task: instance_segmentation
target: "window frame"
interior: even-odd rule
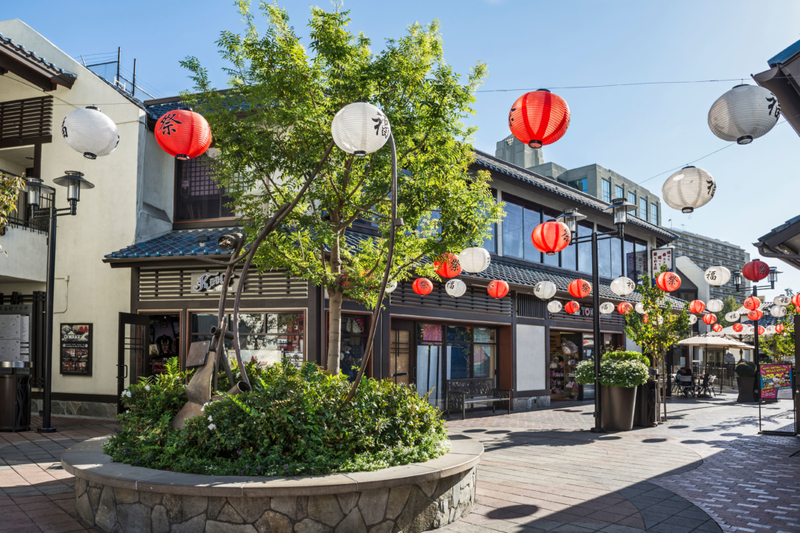
[[[173,223],[173,225],[186,225],[218,221],[224,221],[228,226],[230,221],[236,220],[239,218],[234,212],[229,216],[223,216],[225,206],[232,198],[228,196],[224,193],[224,188],[214,180],[212,171],[208,175],[219,191],[218,197],[219,201],[217,212],[220,216],[207,218],[199,218],[187,219],[179,218],[181,211],[181,194],[183,170],[187,164],[196,164],[202,161],[211,160],[206,153],[196,158],[185,161],[175,159],[174,172]]]

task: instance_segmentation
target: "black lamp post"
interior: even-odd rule
[[[759,399],[759,408],[761,403],[760,363],[759,346],[759,320],[754,320],[754,356],[756,367],[756,383]],[[775,266],[771,267],[767,278],[768,284],[759,286],[754,283],[752,286],[752,291],[751,296],[758,297],[758,289],[767,290],[774,290],[779,272]],[[732,273],[732,280],[737,292],[747,288],[743,284],[742,273],[737,271]]]
[[[593,228],[591,236],[577,237],[577,223],[587,217],[579,213],[577,209],[568,209],[556,219],[566,224],[572,235],[571,244],[578,244],[591,241],[592,249],[592,285],[593,307],[593,335],[594,339],[595,393],[595,424],[591,431],[596,432],[604,432],[601,421],[602,405],[600,395],[600,366],[601,352],[603,345],[600,329],[600,316],[599,309],[600,303],[599,288],[598,241],[614,238],[619,238],[621,242],[621,266],[623,270],[625,252],[624,241],[624,227],[627,222],[627,212],[637,209],[635,205],[628,203],[624,198],[616,198],[603,212],[614,214],[614,221],[617,231],[599,233]]]
[[[42,218],[49,217],[48,253],[47,266],[46,297],[45,352],[43,398],[43,420],[41,428],[37,428],[38,432],[47,433],[55,432],[56,428],[51,426],[51,401],[53,350],[53,313],[57,217],[66,215],[75,216],[81,188],[90,189],[95,186],[83,178],[83,173],[75,171],[66,171],[65,175],[54,179],[54,183],[67,188],[67,199],[70,205],[66,208],[59,209],[55,207],[56,193],[55,189],[44,184],[40,178],[27,178],[28,203],[32,208],[34,218]],[[42,191],[52,194],[52,198],[49,208],[45,210],[38,210]]]

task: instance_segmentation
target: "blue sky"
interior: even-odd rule
[[[493,155],[495,142],[508,135],[507,113],[514,100],[526,90],[572,86],[737,78],[753,84],[750,75],[768,69],[765,61],[800,38],[800,2],[773,0],[724,0],[653,2],[609,0],[512,1],[508,0],[404,1],[361,0],[343,2],[344,8],[352,11],[352,31],[364,31],[378,51],[386,38],[402,36],[408,23],[441,21],[446,60],[464,75],[478,60],[487,64],[489,75],[482,90],[519,89],[506,92],[480,92],[472,122],[479,127],[474,146]],[[573,117],[567,134],[555,144],[544,148],[544,158],[569,168],[595,163],[613,170],[661,195],[661,186],[671,170],[728,145],[709,131],[706,117],[712,102],[738,82],[553,90],[567,100]],[[138,58],[137,76],[158,96],[173,96],[191,85],[177,61],[195,54],[210,70],[218,87],[226,86],[214,42],[224,28],[238,32],[243,26],[231,1],[195,0],[189,8],[165,8],[165,3],[146,0],[133,3],[89,1],[50,1],[18,2],[4,8],[2,18],[20,18],[72,56],[114,52],[121,45],[124,68],[131,69],[133,58]],[[713,174],[718,186],[715,200],[689,217],[662,205],[663,224],[733,242],[757,256],[753,243],[761,235],[799,213],[797,180],[800,169],[800,138],[788,124],[781,124],[749,146],[732,146],[695,164]],[[310,2],[284,1],[297,32],[305,35]],[[779,285],[800,291],[800,273],[780,262],[770,261],[785,272]],[[332,4],[317,2],[326,9]]]

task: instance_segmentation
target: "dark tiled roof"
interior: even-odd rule
[[[602,201],[595,197],[558,182],[554,180],[508,163],[475,149],[475,161],[479,165],[559,195],[578,203],[601,211],[607,208],[610,204]],[[629,222],[672,240],[676,238],[674,234],[660,227],[633,216],[628,216]]]
[[[26,59],[35,63],[40,67],[50,71],[55,76],[62,76],[73,80],[77,78],[76,74],[64,70],[49,62],[44,58],[38,56],[35,52],[27,50],[23,45],[16,44],[13,40],[0,34],[0,44],[5,48],[10,50],[18,55],[24,56]]]
[[[241,231],[242,227],[229,227],[225,228],[212,228],[177,230],[172,231],[164,235],[139,243],[130,246],[109,254],[104,257],[111,260],[134,259],[162,257],[180,257],[202,255],[223,255],[230,254],[230,251],[224,251],[216,247],[217,240],[220,236],[237,231]],[[200,235],[208,235],[208,240],[202,248],[197,240]]]
[[[145,105],[145,106],[149,119],[156,121],[163,115],[168,112],[178,109],[189,109],[189,106],[179,101],[174,102],[169,102],[150,105]]]

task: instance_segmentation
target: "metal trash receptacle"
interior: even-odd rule
[[[30,368],[28,363],[14,362],[0,362],[0,431],[28,431],[31,427],[31,401],[30,378]]]
[[[656,393],[656,380],[650,377],[646,384],[637,387],[636,402],[634,417],[634,426],[643,427],[652,427],[656,425],[656,411],[655,407]]]

